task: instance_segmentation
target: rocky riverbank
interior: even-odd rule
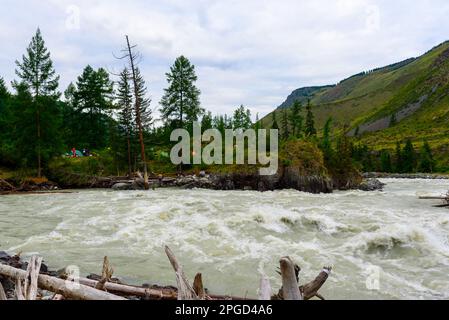
[[[399,179],[432,179],[430,180],[439,179],[448,179],[449,181],[449,175],[441,174],[416,173],[406,173],[402,174],[396,173],[383,173],[371,172],[369,173],[364,173],[363,176],[366,179],[384,179],[388,178]]]
[[[192,175],[180,176],[177,178],[163,178],[150,180],[150,184],[153,188],[168,187],[175,187],[187,189],[193,189],[197,188],[202,189],[221,190],[225,191],[232,190],[259,191],[261,192],[285,189],[293,189],[304,192],[313,193],[332,193],[335,189],[332,180],[326,177],[320,176],[302,176],[294,172],[288,171],[282,175],[278,174],[271,176],[261,176],[257,174],[245,174],[241,173],[227,174],[209,174],[202,172],[198,175]],[[382,190],[385,184],[376,179],[366,179],[352,189],[357,189],[365,191],[371,191]],[[120,181],[111,187],[115,190],[141,190],[143,187],[143,181],[130,180],[128,181]]]
[[[203,172],[197,175],[186,175],[175,177],[161,177],[150,179],[149,181],[151,189],[162,188],[206,189],[227,191],[232,190],[258,191],[262,192],[286,189],[292,189],[315,194],[322,193],[331,193],[337,189],[330,178],[323,176],[303,176],[294,171],[285,171],[281,174],[277,174],[272,176],[261,176],[254,173],[210,174]],[[16,186],[11,182],[3,180],[0,181],[0,194],[5,194],[27,192],[44,192],[57,191],[65,189],[112,189],[117,191],[132,190],[144,190],[144,182],[142,178],[138,177],[131,179],[124,177],[98,177],[92,179],[89,184],[77,185],[72,186],[68,185],[60,186],[56,183],[52,182],[47,182],[39,184],[29,182]],[[368,178],[348,189],[357,189],[365,191],[372,191],[381,190],[385,185],[375,178]]]

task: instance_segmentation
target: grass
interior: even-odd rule
[[[414,61],[397,68],[385,68],[369,73],[355,76],[343,81],[335,87],[325,89],[316,93],[312,100],[317,130],[321,132],[327,119],[333,117],[334,134],[338,134],[346,126],[352,129],[365,124],[387,117],[418,101],[423,95],[429,95],[418,111],[404,119],[393,127],[370,133],[364,133],[360,139],[361,142],[376,150],[388,149],[395,150],[397,140],[404,142],[408,137],[412,139],[417,149],[421,147],[424,140],[428,141],[434,152],[439,167],[442,171],[449,169],[449,42],[445,42],[431,50]],[[272,127],[272,113],[260,121],[263,127]],[[282,128],[282,111],[276,111],[278,123]]]

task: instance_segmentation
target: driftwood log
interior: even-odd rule
[[[38,275],[38,288],[59,294],[69,299],[80,300],[124,300],[124,298],[83,285],[75,283],[69,284],[64,280],[44,275]],[[27,271],[0,264],[0,274],[15,280],[16,281],[24,281],[27,277]]]
[[[67,299],[78,300],[126,300],[126,298],[139,298],[149,300],[247,300],[247,298],[209,294],[205,288],[203,282],[202,274],[198,273],[191,286],[179,262],[170,248],[166,247],[165,252],[175,272],[178,288],[153,286],[133,286],[120,283],[117,279],[112,278],[113,270],[107,257],[104,258],[102,276],[95,276],[95,279],[79,278],[73,279],[68,269],[64,269],[52,274],[58,276],[59,278],[40,273],[42,258],[32,257],[26,271],[21,268],[25,268],[19,256],[9,257],[8,265],[0,263],[0,276],[9,278],[16,283],[16,298],[26,300],[36,300],[38,289],[49,291],[54,293],[52,300],[63,300]],[[272,296],[272,289],[269,279],[265,276],[261,278],[259,292],[259,300],[308,300],[316,297],[325,300],[318,292],[327,280],[331,272],[332,267],[325,267],[315,280],[303,286],[298,286],[300,269],[289,257],[285,257],[280,260],[280,274],[282,278],[282,287],[277,295]],[[8,299],[0,282],[0,300]]]
[[[298,268],[289,257],[285,257],[280,260],[280,265],[282,280],[282,292],[283,300],[303,300],[303,295],[299,289],[298,280],[298,274],[300,270],[297,271]]]
[[[261,279],[259,293],[259,300],[264,301],[272,300],[271,299],[272,295],[272,291],[271,286],[269,279],[265,276],[264,275]]]
[[[200,300],[197,294],[193,288],[190,284],[184,272],[182,267],[169,247],[166,246],[165,249],[166,254],[175,272],[178,286],[178,300]]]
[[[1,283],[0,284],[0,301],[4,301],[7,300],[7,297],[3,287]]]

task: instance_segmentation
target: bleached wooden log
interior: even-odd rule
[[[26,299],[23,293],[23,283],[22,279],[18,278],[17,277],[16,282],[15,291],[17,300],[19,301],[23,301],[26,300]],[[26,273],[25,276],[26,278]]]
[[[148,298],[160,300],[177,300],[177,293],[171,291],[157,290],[146,288],[120,284],[105,282],[104,289],[109,292],[125,296],[148,297]],[[85,278],[80,278],[79,281],[80,284],[94,288],[98,285],[98,281]]]
[[[305,300],[309,300],[315,297],[316,297],[322,300],[325,300],[323,296],[321,296],[318,292],[327,280],[332,270],[332,267],[324,267],[321,273],[311,282],[305,285],[300,287],[300,290],[303,295]]]
[[[175,272],[178,286],[178,300],[199,300],[199,299],[193,288],[190,284],[181,266],[173,253],[170,248],[166,245],[165,250],[166,254]]]
[[[285,257],[280,260],[280,265],[282,280],[283,288],[282,286],[283,300],[303,300],[303,297],[299,289],[298,281],[296,276],[295,269],[295,265],[289,257]]]
[[[30,259],[27,270],[27,275],[25,280],[24,293],[26,300],[36,300],[37,296],[38,286],[38,279],[43,258],[34,256]]]
[[[198,273],[195,277],[193,285],[193,288],[196,294],[200,300],[205,300],[206,298],[206,293],[204,287],[201,273]]]
[[[111,267],[110,266],[109,260],[107,256],[104,257],[102,272],[102,275],[101,280],[100,280],[95,288],[103,291],[105,290],[105,283],[110,281],[111,277],[112,279],[113,272],[113,268]]]
[[[122,297],[117,296],[109,293],[97,290],[88,286],[72,282],[70,283],[61,279],[56,278],[44,275],[39,275],[38,280],[38,287],[44,290],[60,294],[68,299],[83,300],[127,300]],[[0,274],[9,278],[22,281],[26,278],[26,271],[0,264]]]
[[[271,300],[272,294],[272,290],[271,285],[269,280],[266,276],[262,276],[260,283],[259,294],[259,300],[263,301],[267,301]]]
[[[3,287],[1,283],[0,284],[0,301],[4,301],[7,300],[7,297]]]
[[[105,290],[112,293],[125,296],[146,297],[151,299],[164,300],[178,300],[178,295],[176,290],[164,289],[153,289],[134,286],[123,284],[119,284],[107,282],[105,285]],[[211,294],[207,296],[214,300],[248,300],[241,297],[228,296],[222,295],[213,295]],[[90,287],[95,288],[99,281],[85,278],[79,278],[79,283]]]

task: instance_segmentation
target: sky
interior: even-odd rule
[[[147,83],[152,100],[152,107],[157,109],[167,83],[165,74],[178,56],[186,55],[196,67],[202,106],[216,114],[232,113],[235,108],[243,104],[262,117],[281,104],[294,89],[305,86],[334,84],[351,75],[420,55],[440,43],[449,39],[449,0],[271,0],[220,0],[175,0],[155,1],[133,0],[127,1],[105,0],[0,0],[0,76],[9,82],[15,79],[15,60],[20,59],[39,25],[54,62],[57,73],[61,75],[60,88],[61,92],[82,73],[83,68],[89,64],[95,68],[102,67],[116,75],[124,66],[124,62],[114,58],[124,47],[126,33],[142,55],[140,67]]]

